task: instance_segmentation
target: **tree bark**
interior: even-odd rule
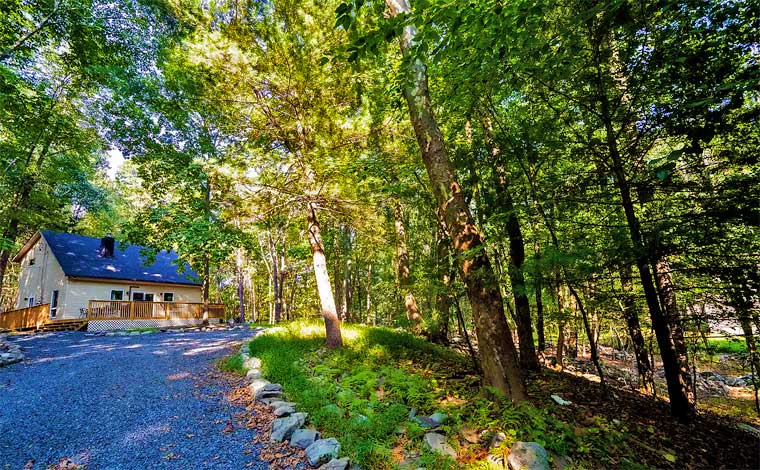
[[[621,196],[621,201],[629,230],[629,234],[636,254],[635,259],[658,345],[661,354],[667,385],[672,415],[682,421],[688,420],[693,413],[687,392],[687,385],[683,380],[678,359],[667,320],[660,307],[657,291],[649,265],[638,219],[635,213],[630,191],[630,186],[624,171],[618,150],[609,110],[609,104],[605,96],[601,99],[602,105],[602,112],[615,181]]]
[[[365,316],[367,324],[370,324],[371,320],[372,300],[372,291],[373,277],[372,270],[373,266],[371,262],[367,265],[367,276],[366,297]],[[372,324],[376,324],[376,317],[372,323]]]
[[[631,195],[631,186],[626,175],[617,139],[617,134],[614,126],[613,112],[607,91],[605,78],[608,76],[611,51],[601,48],[609,40],[608,33],[602,28],[598,31],[594,31],[594,27],[590,26],[592,45],[596,68],[595,86],[596,96],[599,106],[599,117],[605,133],[605,141],[609,158],[609,165],[621,198],[621,203],[635,255],[635,260],[647,305],[660,352],[666,379],[671,411],[672,415],[682,421],[688,421],[694,412],[688,397],[688,387],[683,378],[677,352],[673,343],[670,326],[659,302],[657,290],[650,266],[648,252],[642,235],[640,222],[635,212],[634,205]]]
[[[453,282],[455,271],[450,260],[450,240],[444,230],[439,222],[439,229],[437,232],[437,284],[435,305],[438,317],[436,329],[431,336],[431,341],[446,345],[449,341],[449,327],[451,304],[451,283]]]
[[[641,330],[633,292],[632,271],[630,266],[626,266],[621,269],[620,276],[623,293],[623,315],[625,319],[628,332],[633,346],[637,367],[640,385],[644,390],[651,392],[654,386],[654,380],[653,369],[649,359],[649,355],[646,346]]]
[[[331,348],[343,346],[340,326],[340,320],[337,313],[330,281],[327,268],[327,263],[321,234],[321,230],[317,216],[317,206],[313,201],[309,201],[307,205],[307,220],[308,226],[307,231],[313,257],[313,267],[316,279],[318,292],[322,309],[322,315],[325,321],[326,337],[326,346]]]
[[[0,298],[1,300],[5,281],[5,277],[10,258],[12,252],[11,248],[0,251]],[[8,226],[3,232],[2,237],[14,244],[15,244],[18,234],[19,221],[18,217],[11,215],[11,220]]]
[[[671,274],[671,269],[669,263],[665,257],[657,257],[657,261],[653,265],[653,271],[655,276],[658,294],[667,321],[670,328],[671,338],[676,353],[682,379],[685,386],[687,396],[692,402],[694,399],[694,392],[692,382],[692,378],[690,370],[688,352],[683,332],[681,315],[677,303],[675,288]]]
[[[246,320],[245,315],[244,282],[243,265],[243,256],[242,249],[238,248],[236,262],[237,260],[237,291],[239,307],[239,318],[241,323],[245,323]]]
[[[403,210],[400,202],[396,201],[394,208],[394,223],[396,238],[396,249],[397,267],[400,292],[405,306],[406,316],[411,326],[412,331],[417,334],[421,332],[422,319],[416,299],[412,291],[411,286],[409,259],[403,215]]]
[[[493,140],[491,125],[485,120],[483,126],[494,166],[493,177],[493,183],[496,188],[496,205],[505,213],[504,230],[509,240],[509,251],[510,261],[508,270],[516,312],[516,321],[520,355],[520,365],[525,369],[536,370],[540,368],[533,340],[533,332],[530,308],[523,268],[525,257],[525,246],[520,223],[516,213],[507,171],[501,162],[501,150]]]
[[[502,298],[495,275],[461,189],[455,178],[455,171],[446,151],[442,136],[435,119],[430,101],[426,66],[411,52],[416,29],[410,25],[404,28],[400,42],[407,79],[403,87],[403,93],[408,106],[410,118],[439,208],[451,237],[459,271],[471,304],[479,348],[479,355],[486,384],[504,393],[514,401],[526,400],[526,392],[521,371],[518,364],[517,354],[509,326],[506,320]],[[392,16],[412,11],[407,0],[385,0]]]

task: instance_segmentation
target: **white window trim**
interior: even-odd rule
[[[59,307],[60,292],[57,290],[53,290],[52,292],[51,290],[50,301],[50,316],[52,317],[56,317]],[[56,304],[54,307],[53,302],[55,296]]]
[[[124,292],[126,292],[122,289],[111,289],[110,294],[109,296],[111,301],[123,301],[124,299]],[[121,292],[121,299],[118,300],[114,299],[113,298],[113,293],[116,292]]]

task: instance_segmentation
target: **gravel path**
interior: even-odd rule
[[[249,443],[250,432],[236,427],[231,433],[225,427],[239,409],[225,399],[226,385],[202,379],[231,344],[252,336],[251,330],[238,329],[209,332],[186,332],[120,336],[93,336],[77,332],[71,332],[11,338],[28,355],[24,362],[0,369],[0,469],[20,469],[32,461],[30,468],[44,469],[65,457],[90,469],[203,469],[208,468],[263,469],[268,467],[257,458],[259,450]]]

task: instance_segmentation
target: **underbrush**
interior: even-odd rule
[[[310,421],[327,436],[339,438],[343,453],[364,468],[391,469],[407,455],[422,455],[416,464],[431,468],[488,468],[483,461],[487,454],[489,435],[481,436],[479,431],[502,432],[506,435],[505,448],[517,441],[536,441],[556,456],[570,455],[576,465],[607,466],[611,465],[637,467],[626,442],[624,425],[611,423],[600,417],[574,417],[566,422],[528,403],[514,405],[494,391],[480,387],[479,377],[472,372],[467,358],[403,332],[388,329],[349,325],[342,325],[345,347],[332,350],[324,348],[324,327],[320,324],[296,322],[257,337],[250,345],[250,353],[262,360],[263,374],[268,380],[282,384],[289,400],[297,402],[300,410],[309,413]],[[459,463],[422,449],[424,429],[411,418],[411,411],[420,416],[442,411],[448,417],[443,426],[450,444],[458,449]],[[587,421],[583,430],[572,424],[576,418]]]

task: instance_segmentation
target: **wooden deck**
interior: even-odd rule
[[[195,319],[200,320],[204,318],[204,303],[158,302],[123,301],[91,300],[83,317],[78,319],[51,319],[49,303],[0,313],[0,330],[22,331],[26,330],[43,331],[55,331],[69,329],[82,329],[89,321],[108,320],[152,320]],[[224,318],[224,304],[208,304],[208,319],[215,319]]]
[[[88,306],[86,317],[88,321],[109,320],[155,320],[186,319],[203,319],[204,313],[204,303],[128,301],[91,300]],[[208,318],[224,318],[224,304],[208,304]]]
[[[49,303],[36,306],[13,310],[0,313],[0,329],[13,330],[38,329],[46,323],[51,321],[50,314]]]

